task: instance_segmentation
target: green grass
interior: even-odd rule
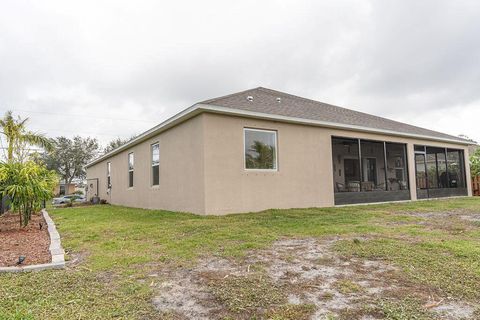
[[[397,301],[381,300],[378,304],[377,308],[386,319],[391,320],[409,320],[413,319],[418,320],[431,320],[435,319],[433,315],[422,307],[421,303],[411,298],[407,298],[402,301]]]
[[[335,283],[335,287],[337,287],[338,291],[342,293],[342,294],[346,294],[355,293],[359,292],[363,290],[361,286],[349,280],[345,279],[344,280],[340,280]]]
[[[212,289],[213,293],[218,300],[222,301],[229,311],[236,313],[245,313],[250,311],[254,311],[260,308],[266,309],[280,304],[286,302],[286,294],[271,281],[267,276],[260,274],[255,274],[247,277],[242,277],[232,276],[222,279],[211,280],[209,285]]]
[[[355,244],[350,241],[342,241],[337,244],[337,248],[345,254],[368,258],[380,258],[400,266],[404,272],[408,274],[413,281],[432,286],[445,295],[451,295],[458,298],[474,301],[480,301],[480,245],[479,238],[469,240],[427,240],[420,242],[413,242],[388,239],[377,239]]]
[[[358,237],[360,241],[345,240],[336,245],[339,252],[345,255],[380,258],[399,266],[412,281],[417,281],[454,297],[474,301],[480,299],[480,227],[472,222],[456,221],[453,229],[444,228],[445,223],[428,224],[424,218],[412,216],[410,212],[436,212],[461,209],[480,212],[480,198],[460,198],[447,200],[318,209],[269,210],[264,212],[216,217],[207,217],[156,210],[146,210],[106,205],[101,206],[55,209],[49,211],[57,225],[69,259],[83,258],[75,267],[64,270],[24,274],[0,274],[0,319],[152,319],[160,317],[151,304],[152,290],[145,280],[149,272],[163,268],[191,267],[198,258],[214,255],[241,259],[249,250],[268,247],[277,239],[285,237],[314,237],[347,236],[352,239]],[[290,314],[302,313],[309,314],[312,310],[287,306],[272,313],[275,319],[288,319]],[[394,305],[385,304],[385,309],[393,315],[400,314],[399,319],[410,309],[401,301]]]
[[[267,319],[272,320],[305,320],[310,319],[311,315],[315,310],[315,305],[308,304],[290,305],[288,304],[281,307],[270,310],[266,315]]]

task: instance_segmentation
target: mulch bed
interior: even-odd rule
[[[0,216],[0,266],[16,266],[19,256],[26,256],[25,260],[22,265],[42,264],[51,262],[51,257],[49,249],[50,241],[46,223],[41,213],[33,214],[30,222],[26,228],[20,228],[19,217],[18,213],[12,213],[10,212]],[[40,230],[40,223],[44,226]]]

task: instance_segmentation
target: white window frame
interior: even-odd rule
[[[244,169],[245,171],[260,172],[277,172],[279,171],[278,160],[278,134],[277,130],[267,129],[260,129],[247,127],[243,127],[243,157]],[[246,165],[246,132],[249,131],[254,131],[261,132],[274,133],[275,153],[275,168],[271,169],[257,169],[247,168]]]
[[[134,176],[132,177],[132,184],[130,187],[130,172],[132,172],[133,174],[134,175],[134,164],[135,159],[134,152],[129,152],[127,156],[127,165],[128,175],[128,179],[127,183],[128,183],[127,187],[131,189],[132,188],[134,187]],[[130,154],[132,157],[132,168],[130,168]]]
[[[150,182],[151,187],[158,187],[160,184],[160,153],[159,142],[155,142],[150,145],[150,159],[151,163],[150,180],[151,184]],[[159,154],[158,164],[155,166],[158,166],[158,174],[159,178],[158,180],[158,184],[153,184],[153,166],[154,168],[153,159],[153,148],[156,144],[158,146]]]
[[[112,185],[111,178],[111,162],[107,162],[107,189],[110,189]]]

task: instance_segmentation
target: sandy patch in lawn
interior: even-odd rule
[[[466,221],[475,222],[480,222],[480,213],[468,210],[462,209],[454,209],[456,210],[437,212],[401,212],[400,215],[408,215],[426,219],[429,219],[425,222],[433,222],[439,219],[443,219],[458,218]]]
[[[280,282],[286,287],[292,288],[289,298],[289,303],[313,303],[317,308],[313,318],[321,318],[333,314],[337,314],[346,308],[350,309],[363,306],[365,302],[379,295],[386,290],[392,290],[397,286],[395,282],[397,269],[391,266],[378,261],[343,258],[332,251],[331,247],[337,239],[322,241],[311,239],[285,239],[275,243],[271,249],[258,252],[256,258],[267,266],[267,272],[276,282]]]
[[[248,277],[260,275],[269,278],[276,288],[280,288],[284,295],[284,305],[314,305],[315,309],[311,315],[310,319],[325,319],[330,316],[344,316],[348,312],[348,319],[380,319],[384,316],[367,310],[373,310],[378,299],[385,298],[401,299],[407,296],[413,296],[421,301],[431,311],[435,313],[437,319],[467,319],[473,315],[474,308],[467,304],[449,299],[441,300],[426,288],[407,282],[397,268],[381,261],[342,257],[331,248],[340,238],[322,240],[307,238],[305,239],[283,239],[276,242],[268,249],[252,251],[241,261],[232,261],[217,257],[212,257],[203,260],[193,268],[168,271],[151,275],[154,280],[151,285],[157,293],[153,303],[159,311],[169,314],[173,319],[221,319],[228,316],[238,319],[247,319],[254,314],[261,319],[267,309],[276,307],[280,305],[265,305],[262,310],[249,310],[239,313],[231,312],[214,294],[211,289],[211,280],[215,279],[216,283],[222,284],[222,279]]]
[[[410,224],[412,223],[424,226],[429,229],[434,230],[441,230],[451,234],[457,234],[468,231],[476,230],[480,225],[480,213],[463,209],[454,209],[456,210],[437,212],[403,212],[400,214],[421,218],[421,221],[411,222],[401,222],[398,224]]]
[[[455,301],[448,301],[435,307],[431,310],[435,312],[443,319],[455,320],[470,319],[474,319],[475,308],[467,304],[461,302]]]
[[[15,266],[20,256],[25,256],[25,260],[22,265],[27,265],[47,263],[51,261],[51,257],[49,249],[50,239],[48,234],[47,225],[43,217],[40,213],[36,214],[32,214],[31,220],[26,228],[20,228],[19,219],[19,214],[9,212],[0,216],[0,266]],[[40,224],[42,227],[40,230]]]
[[[223,306],[216,302],[202,274],[213,271],[226,274],[241,274],[240,267],[225,259],[214,257],[208,259],[202,260],[192,269],[180,269],[173,272],[165,271],[150,274],[151,281],[150,285],[155,288],[159,294],[153,298],[153,303],[157,309],[175,319],[196,319],[203,320],[212,319],[212,315],[221,310]]]
[[[460,215],[460,217],[461,219],[473,222],[480,222],[480,214],[471,214],[469,215]]]

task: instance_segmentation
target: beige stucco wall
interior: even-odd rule
[[[468,151],[466,146],[439,142],[349,131],[208,113],[204,113],[187,121],[87,169],[88,179],[99,178],[99,196],[111,203],[133,207],[150,208],[192,212],[200,214],[220,214],[258,211],[271,208],[298,208],[334,206],[334,193],[331,136],[367,139],[407,144],[407,151],[410,191],[412,200],[416,200],[415,177],[414,144],[454,148],[464,150],[467,159]],[[274,172],[248,171],[244,169],[244,143],[243,131],[244,127],[276,130],[278,142],[278,171]],[[160,186],[151,187],[151,143],[160,142]],[[134,188],[128,188],[128,155],[131,151],[135,153]],[[106,168],[109,160],[112,167],[112,191],[107,195]],[[471,188],[468,161],[467,162],[467,185],[471,196]]]
[[[108,201],[109,203],[133,207],[165,209],[166,210],[204,213],[204,207],[203,132],[203,115],[199,115],[152,138],[130,148],[106,160],[87,168],[87,179],[99,178],[99,197]],[[159,142],[160,154],[160,186],[151,186],[151,144]],[[128,188],[128,156],[130,152],[134,152],[134,188]],[[111,178],[112,188],[110,194],[107,194],[107,162],[111,162]],[[88,184],[95,183],[94,180],[88,180]],[[88,198],[92,196],[89,191]]]
[[[75,184],[68,184],[65,191],[65,195],[69,195],[74,193],[75,191]],[[57,184],[57,185],[54,190],[54,194],[57,195],[61,194],[60,193],[60,184]]]
[[[416,200],[415,179],[414,144],[418,144],[463,149],[467,158],[468,151],[466,146],[422,140],[325,128],[214,114],[205,114],[205,197],[207,214],[223,214],[231,212],[244,212],[257,211],[270,208],[296,208],[334,206],[334,196],[331,137],[335,136],[367,139],[403,143],[407,143],[407,151],[411,199]],[[248,171],[244,169],[243,131],[244,127],[263,129],[276,130],[278,142],[278,172],[269,172]],[[471,196],[471,186],[467,162],[467,185]]]

